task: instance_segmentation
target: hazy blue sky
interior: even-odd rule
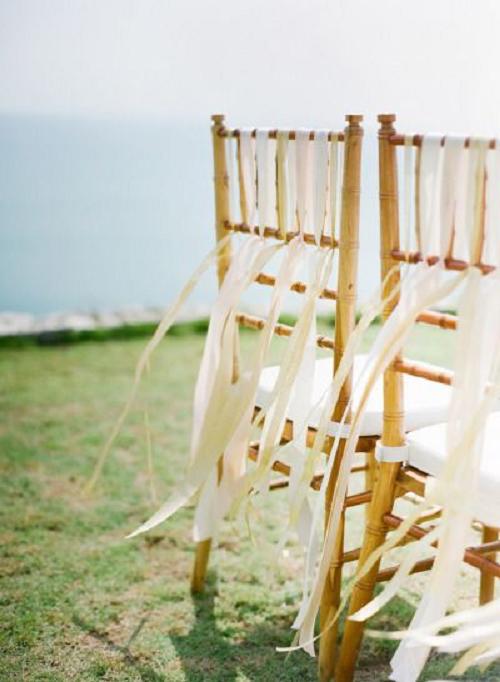
[[[363,112],[371,119],[379,111],[395,110],[406,129],[461,130],[500,134],[500,42],[500,1],[494,0],[84,0],[0,0],[0,110],[85,115],[147,116],[200,119],[219,109],[239,123],[336,125],[344,112]]]

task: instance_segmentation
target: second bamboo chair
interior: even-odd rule
[[[355,323],[361,157],[363,131],[361,125],[362,115],[347,115],[347,127],[341,132],[331,131],[327,135],[331,145],[331,154],[329,162],[330,184],[337,181],[333,167],[339,151],[343,150],[343,164],[337,175],[341,178],[340,201],[340,215],[338,235],[327,224],[321,231],[320,246],[326,249],[339,249],[338,289],[325,288],[319,297],[335,303],[335,337],[317,336],[317,346],[331,352],[331,357],[317,362],[313,395],[317,395],[319,383],[326,387],[339,363]],[[230,233],[253,234],[258,232],[258,227],[250,222],[248,216],[240,215],[240,222],[236,222],[231,214],[231,176],[228,166],[232,161],[228,146],[233,140],[240,141],[241,130],[227,128],[223,115],[216,115],[211,118],[214,161],[216,239],[220,240]],[[299,233],[294,207],[287,207],[289,224],[284,223],[285,208],[280,205],[282,183],[290,180],[276,169],[276,209],[273,213],[271,224],[265,226],[264,238],[289,241]],[[197,544],[192,583],[193,593],[203,590],[212,540],[207,538]],[[325,589],[322,610],[322,620],[338,607],[340,596],[340,563],[337,571],[333,568],[330,582]],[[263,408],[273,388],[278,368],[267,368],[262,375],[255,410]],[[332,420],[340,419],[349,400],[351,388],[351,378],[345,382]],[[332,647],[336,640],[335,632],[332,638],[326,638],[321,642],[320,663],[330,666],[333,659]],[[263,329],[264,319],[241,312],[236,318],[239,325],[257,330]],[[229,245],[220,255],[218,262],[218,278],[222,282],[231,261],[231,251]],[[245,180],[241,171],[241,149],[238,143],[237,153],[239,170],[236,192],[240,203],[245,202]],[[359,452],[371,453],[376,440],[368,435],[359,441]],[[330,208],[327,212],[331,224],[334,220],[337,186],[329,188]],[[276,280],[270,273],[259,273],[256,283],[266,286],[273,286]],[[292,335],[293,327],[279,323],[274,330],[277,335],[286,337]],[[305,243],[318,246],[314,227],[302,235]],[[293,420],[288,418],[283,435],[283,443],[293,438]],[[273,469],[283,475],[288,476],[289,468],[284,462],[274,462]],[[298,281],[291,286],[292,290],[303,295],[308,287],[305,283]],[[366,502],[366,494],[346,501],[347,506]],[[366,472],[367,482],[370,486],[370,464],[362,464],[355,470]],[[310,444],[317,430],[313,422],[308,428],[307,439]],[[284,131],[290,144],[295,145],[296,131]],[[258,458],[258,442],[250,448],[249,459]],[[334,470],[326,503],[328,511],[335,478]],[[271,139],[282,137],[284,133],[271,129],[268,134]],[[321,484],[321,477],[315,477],[311,482],[312,489],[318,489]],[[324,445],[325,452],[329,452],[334,442],[330,435]],[[284,479],[271,485],[280,489],[288,484]],[[258,197],[258,186],[252,191],[256,202]],[[311,144],[317,133],[310,131]],[[254,139],[258,133],[255,129],[251,134]]]
[[[409,446],[406,463],[383,461],[379,464],[359,559],[360,565],[383,543],[388,532],[399,527],[403,519],[395,513],[394,506],[399,497],[409,494],[423,497],[426,481],[441,470],[446,452],[445,441],[446,421],[405,434],[405,419],[408,413],[408,403],[403,387],[403,377],[410,375],[420,378],[426,384],[451,385],[452,375],[448,370],[409,360],[398,355],[385,372],[384,419],[381,446],[398,448],[408,442]],[[402,262],[416,263],[425,258],[430,265],[438,260],[436,254],[402,251],[400,245],[397,147],[409,143],[418,150],[422,142],[422,136],[416,135],[410,138],[397,134],[394,125],[395,115],[379,115],[379,169],[381,252],[381,268],[382,278],[394,271],[386,286],[386,295],[399,283],[400,274],[392,269]],[[494,597],[494,579],[500,577],[500,565],[495,561],[496,551],[500,549],[499,535],[500,517],[498,494],[500,483],[497,450],[500,439],[500,414],[494,412],[489,419],[486,432],[480,489],[484,504],[477,511],[482,530],[482,544],[468,548],[464,556],[464,561],[480,570],[480,602],[485,603]],[[364,623],[347,619],[335,675],[336,682],[351,682],[363,635]],[[379,560],[367,574],[358,580],[351,595],[348,614],[355,613],[372,599],[376,583],[389,579],[395,574],[397,567],[381,570]],[[456,316],[429,311],[422,312],[417,321],[451,330],[456,328]],[[451,256],[444,260],[444,267],[449,270],[464,270],[470,264]],[[407,541],[421,538],[428,532],[428,528],[414,524],[408,532]],[[417,561],[412,572],[428,571],[433,566],[433,558]],[[386,319],[397,303],[396,296],[385,311]],[[478,262],[484,273],[492,269],[482,264],[480,252]]]

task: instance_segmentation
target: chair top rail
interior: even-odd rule
[[[222,137],[231,137],[238,138],[240,135],[241,129],[233,129],[223,128],[217,133]],[[344,132],[328,131],[328,140],[331,141],[336,140],[342,142],[345,140]],[[276,139],[279,131],[279,129],[269,129],[268,136],[271,139]],[[288,132],[288,140],[295,140],[297,131],[295,130],[283,130],[283,132]],[[315,140],[315,131],[311,130],[309,133],[309,140]],[[251,129],[251,136],[255,137],[258,129]]]
[[[424,261],[431,265],[436,264],[441,258],[436,255],[430,255],[425,257],[418,251],[413,251],[409,252],[398,249],[393,249],[390,254],[394,261],[405,262],[409,264],[416,264]],[[443,262],[445,269],[453,271],[462,271],[472,266],[479,268],[483,274],[487,274],[495,270],[496,266],[480,263],[471,263],[467,261],[450,258],[443,258]]]
[[[407,138],[404,134],[394,134],[389,138],[390,144],[397,146],[404,146]],[[416,134],[412,136],[411,141],[412,146],[421,147],[425,135],[420,134]],[[489,149],[496,149],[497,140],[493,138],[489,142]],[[471,137],[467,137],[464,141],[464,147],[467,148],[470,146]],[[444,134],[441,139],[441,146],[445,146],[444,145],[446,137]]]
[[[282,234],[278,228],[269,227],[265,227],[263,236],[267,238],[272,238],[288,242],[300,235],[298,231],[290,231]],[[238,232],[246,234],[257,234],[259,229],[257,225],[253,226],[242,223],[232,223],[226,220],[224,224],[224,229],[230,232]],[[323,234],[320,239],[320,246],[330,248],[337,248],[340,242],[330,236]],[[311,233],[304,233],[303,238],[306,244],[316,245],[316,237]]]

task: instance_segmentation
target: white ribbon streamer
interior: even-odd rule
[[[439,200],[441,185],[440,161],[441,157],[441,137],[429,135],[423,138],[421,149],[419,185],[420,209],[420,240],[419,249],[425,256],[439,254]]]
[[[277,197],[278,219],[278,226],[280,237],[284,238],[293,221],[293,209],[290,209],[290,188],[289,165],[289,135],[288,131],[279,130],[277,133]]]
[[[130,537],[149,530],[165,520],[189,501],[211,473],[222,453],[230,442],[254,401],[261,369],[280,310],[283,296],[289,285],[289,281],[283,282],[278,275],[277,284],[273,290],[270,313],[260,337],[255,356],[248,372],[243,372],[237,381],[233,383],[234,315],[235,296],[231,282],[238,282],[242,276],[233,265],[228,271],[220,292],[221,308],[225,311],[222,316],[228,321],[222,325],[220,341],[213,344],[220,346],[219,364],[213,372],[212,380],[207,379],[208,373],[202,376],[199,382],[211,384],[211,390],[203,390],[202,407],[198,413],[199,423],[193,431],[193,444],[190,464],[184,480],[170,499],[152,517],[129,536]],[[255,237],[260,247],[250,265],[245,268],[245,280],[240,290],[244,290],[271,257],[282,247],[282,243],[269,245],[262,239]],[[209,348],[205,356],[215,357]]]
[[[259,233],[264,236],[264,230],[266,226],[273,226],[275,222],[274,210],[275,206],[274,196],[275,178],[274,172],[275,172],[273,149],[274,142],[269,137],[269,131],[265,129],[257,129],[256,135],[257,186],[259,227]]]
[[[225,144],[226,166],[228,178],[229,208],[229,221],[234,224],[241,222],[240,217],[240,212],[237,197],[237,186],[238,184],[236,163],[237,165],[237,159],[235,141],[233,137],[225,138]]]
[[[412,226],[412,194],[411,190],[412,184],[412,174],[413,166],[412,162],[413,158],[413,136],[405,136],[404,143],[404,221],[405,227],[404,236],[405,234],[404,249],[406,252],[410,252],[412,246],[411,242]]]
[[[339,142],[338,135],[336,132],[332,137],[330,144],[329,178],[329,217],[330,233],[333,240],[336,236],[337,210],[337,205],[339,166]]]
[[[316,244],[320,244],[321,239],[324,229],[326,216],[328,185],[328,157],[329,153],[328,132],[323,130],[315,131],[314,148],[314,214],[313,225]]]
[[[465,190],[465,167],[466,151],[464,145],[465,141],[463,137],[446,136],[444,144],[443,155],[443,177],[441,190],[440,223],[440,238],[439,255],[444,258],[451,253],[453,234],[456,225],[463,225],[464,220],[463,213]]]
[[[311,164],[311,147],[309,138],[310,134],[308,130],[296,130],[296,181],[297,203],[297,215],[299,231],[302,235],[308,231],[308,226],[311,216],[311,174],[310,170]]]
[[[500,147],[500,143],[497,142],[495,150],[489,150],[486,163],[487,172],[486,203],[485,235],[482,261],[487,264],[496,266],[500,266]]]
[[[240,130],[238,152],[240,195],[240,204],[242,220],[244,223],[252,227],[256,224],[256,179],[255,142],[252,136],[252,130]]]

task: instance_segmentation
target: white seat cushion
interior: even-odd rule
[[[496,412],[489,416],[485,432],[480,474],[480,498],[477,502],[474,512],[476,518],[486,524],[500,528],[500,413]],[[410,465],[426,473],[434,476],[438,475],[443,466],[446,452],[446,434],[447,424],[443,423],[430,426],[415,431],[407,436],[409,447],[408,461]]]
[[[438,423],[446,420],[451,390],[448,386],[420,378],[403,374],[404,380],[405,420],[405,427],[407,431]],[[369,398],[361,427],[361,435],[368,436],[378,436],[382,434],[383,412],[383,379],[379,378]],[[324,394],[332,378],[332,360],[328,358],[317,360],[315,367],[314,384],[312,394],[312,405],[316,404]],[[279,372],[279,366],[272,366],[264,369],[261,375],[257,397],[257,405],[263,407],[267,405]],[[366,361],[367,355],[356,355],[354,363],[354,385]],[[317,427],[321,412],[321,407],[316,407],[309,420],[310,426]],[[354,395],[354,410],[357,406],[360,392],[355,390]],[[335,434],[335,429],[332,424],[331,434]]]

